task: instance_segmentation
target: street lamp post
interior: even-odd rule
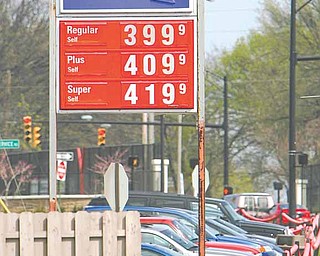
[[[296,0],[291,0],[291,12],[290,35],[290,62],[289,85],[289,152],[288,150],[289,156],[289,213],[291,217],[295,218],[296,206],[296,196],[295,181],[296,177],[295,166],[296,142],[295,133],[295,74],[296,60],[297,62],[296,55]]]
[[[228,166],[229,156],[228,137],[229,130],[228,119],[228,93],[227,80],[227,76],[224,76],[223,80],[224,82],[224,119],[223,123],[224,135],[224,187],[229,185],[229,164]]]

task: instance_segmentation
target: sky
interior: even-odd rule
[[[216,48],[221,49],[232,49],[232,47],[235,43],[237,39],[248,34],[249,30],[257,28],[258,9],[261,8],[261,4],[262,0],[214,0],[213,2],[205,1],[205,47],[207,53],[216,53]]]

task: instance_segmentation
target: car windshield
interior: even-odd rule
[[[178,228],[185,237],[190,241],[197,241],[198,239],[198,235],[189,228],[183,223],[182,223],[180,219],[175,219],[173,222],[176,228]]]
[[[247,232],[242,229],[230,223],[219,218],[208,218],[207,221],[208,225],[212,227],[214,227],[220,230],[223,234],[237,236],[243,236]]]
[[[236,212],[235,210],[231,205],[231,204],[226,201],[223,202],[225,208],[231,216],[234,221],[248,220],[246,218]]]
[[[197,248],[197,245],[194,243],[180,236],[170,229],[168,228],[164,228],[166,229],[159,230],[159,231],[167,236],[184,247],[185,249],[189,250],[193,248]]]

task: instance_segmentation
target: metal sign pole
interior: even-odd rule
[[[50,23],[49,42],[49,211],[56,211],[57,207],[56,198],[57,191],[56,176],[56,150],[57,144],[56,131],[56,112],[55,91],[56,85],[55,72],[56,68],[55,57],[55,38],[56,28],[55,24],[56,18],[56,0],[51,0],[49,8]]]
[[[198,115],[198,149],[199,183],[199,190],[198,194],[199,198],[199,256],[205,256],[205,103],[204,80],[204,61],[205,57],[204,34],[204,0],[199,0],[198,3],[197,13],[198,25],[198,89],[198,109],[197,107]]]

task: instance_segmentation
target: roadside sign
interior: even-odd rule
[[[199,184],[199,170],[198,165],[196,165],[192,173],[192,185],[194,189],[194,196],[198,196]],[[208,189],[210,181],[209,178],[209,173],[206,167],[205,169],[205,192]]]
[[[18,139],[1,139],[0,142],[0,149],[19,149],[20,147],[20,143]]]
[[[59,37],[59,89],[58,112],[109,111],[142,112],[196,112],[197,103],[197,74],[196,21],[195,17],[153,17],[147,18],[137,17],[129,19],[120,18],[116,19],[59,19],[58,25]]]
[[[58,160],[57,163],[57,180],[61,181],[65,181],[66,179],[67,162],[65,161]]]
[[[117,211],[117,212],[122,211],[128,199],[128,193],[129,181],[123,166],[121,164],[117,163],[111,163],[104,175],[104,194],[112,210]]]
[[[80,0],[60,0],[60,8],[62,13],[76,13],[101,12],[105,13],[112,12],[151,12],[159,11],[164,12],[176,12],[180,11],[185,12],[191,11],[195,0],[137,0],[139,1],[133,0],[130,1],[126,0],[118,0],[114,1],[110,0]]]
[[[74,159],[74,153],[72,152],[57,152],[57,158],[58,160],[73,161]]]

